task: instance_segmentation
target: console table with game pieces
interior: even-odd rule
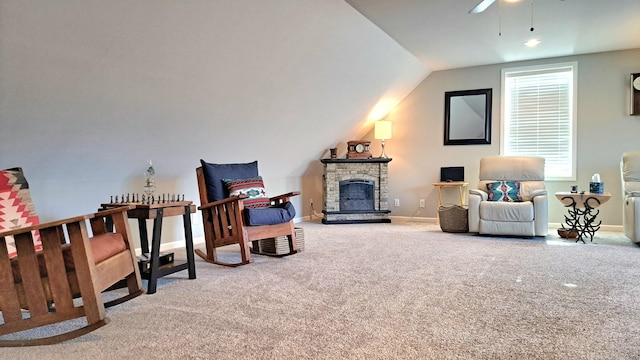
[[[191,222],[190,214],[195,212],[196,208],[192,201],[184,201],[184,195],[181,199],[178,195],[153,198],[144,198],[139,202],[125,202],[121,200],[140,200],[137,195],[124,195],[120,198],[116,196],[114,201],[101,204],[99,211],[121,206],[134,206],[128,213],[128,217],[137,219],[140,236],[141,250],[143,254],[149,254],[149,271],[141,271],[141,278],[148,280],[147,294],[152,294],[156,292],[158,278],[183,270],[188,270],[189,279],[196,279]],[[184,228],[187,261],[183,262],[174,261],[161,265],[160,258],[161,235],[163,218],[171,216],[182,216]],[[153,227],[150,248],[146,220],[153,220]],[[106,224],[112,227],[113,224]]]

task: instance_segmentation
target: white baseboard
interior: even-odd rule
[[[389,216],[390,219],[394,219],[408,221],[433,222],[433,223],[437,222],[435,218],[421,217],[414,217],[394,216]],[[303,218],[294,219],[294,222],[311,221],[321,220],[324,216],[317,214],[313,214],[315,215],[310,215],[302,217]]]
[[[166,252],[175,249],[180,249],[185,248],[185,240],[179,240],[174,242],[166,243],[162,243],[160,247],[160,252]],[[204,237],[194,237],[193,241],[194,249],[205,244]],[[136,248],[135,251],[137,256],[141,256],[141,248]]]
[[[421,217],[413,216],[409,217],[403,216],[389,216],[392,220],[394,219],[404,221],[415,221],[417,222],[436,223],[436,218],[430,217]]]

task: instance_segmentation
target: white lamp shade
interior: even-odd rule
[[[387,139],[391,139],[392,133],[392,122],[387,120],[380,120],[376,122],[375,123],[375,133],[374,135],[375,139],[380,139],[384,140]]]

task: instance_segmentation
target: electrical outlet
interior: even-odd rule
[[[399,207],[400,205],[400,200],[398,199],[394,199],[394,205],[395,207]]]
[[[200,218],[197,213],[192,213],[191,216],[191,221],[193,225],[199,225],[200,223]]]
[[[420,208],[424,208],[425,206],[425,199],[419,199],[419,206]]]

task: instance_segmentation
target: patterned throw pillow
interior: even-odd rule
[[[21,170],[10,169],[0,171],[0,232],[7,231],[39,224],[39,219],[35,211],[31,198],[27,181]],[[13,237],[10,236],[6,238],[9,257],[15,257],[17,254]],[[37,251],[42,248],[39,234],[36,230],[33,235],[34,244]]]
[[[244,202],[245,207],[250,208],[270,207],[270,201],[263,184],[262,177],[258,176],[259,177],[244,179],[223,179],[223,181],[227,187],[230,196],[246,195],[250,198],[245,199]]]
[[[489,183],[487,184],[488,200],[492,201],[522,202],[522,198],[520,192],[520,183],[517,181],[496,181],[498,182]]]

